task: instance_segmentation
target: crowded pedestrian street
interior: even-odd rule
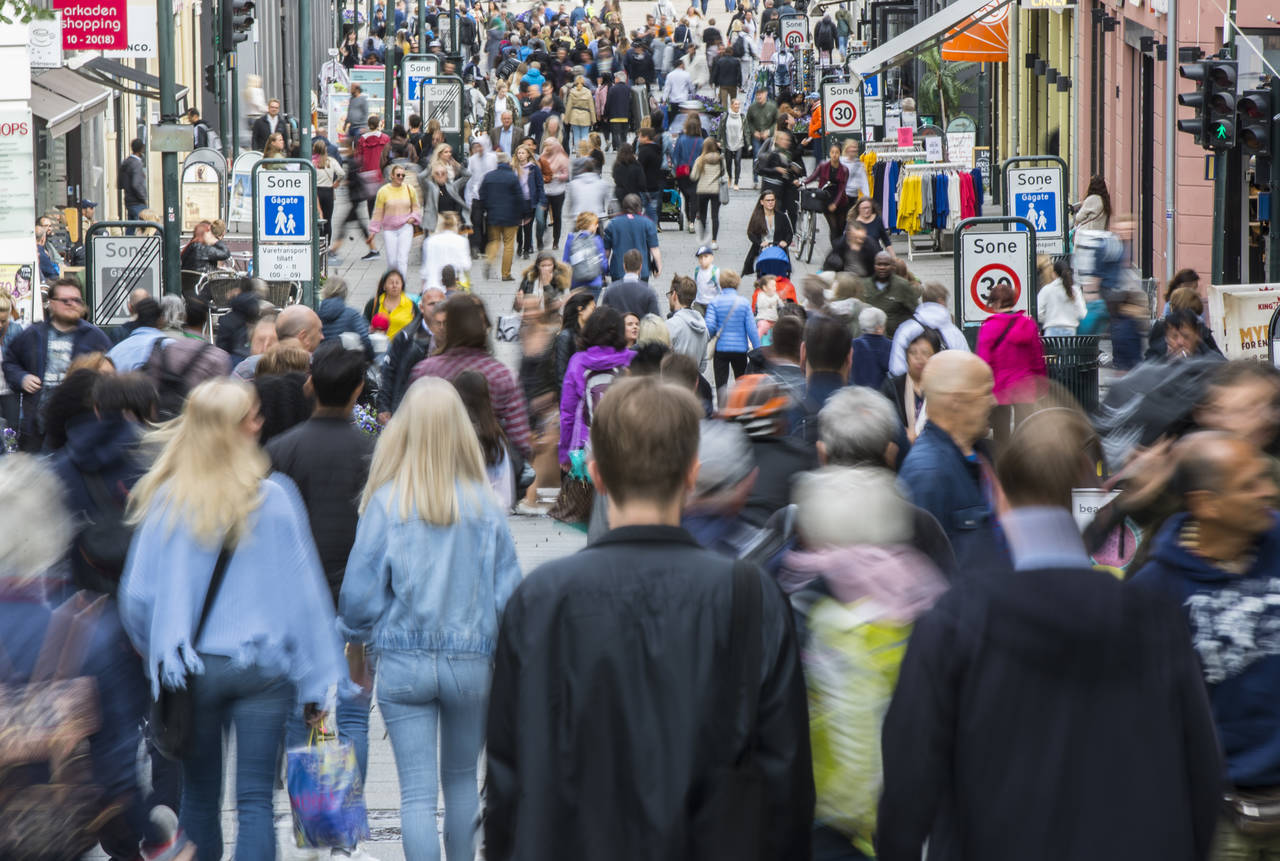
[[[1270,214],[1280,187],[1280,28],[1267,2],[1047,0],[693,0],[212,0],[0,1],[0,186],[0,718],[0,861],[712,861],[1025,861],[1266,861],[1280,856],[1280,434],[1280,236]]]

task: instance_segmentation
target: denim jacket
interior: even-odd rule
[[[521,574],[509,528],[488,485],[458,485],[460,520],[449,526],[433,526],[413,513],[408,520],[400,518],[394,482],[378,489],[361,517],[340,593],[338,631],[347,641],[371,644],[374,651],[395,650],[493,654],[502,608],[521,581]]]

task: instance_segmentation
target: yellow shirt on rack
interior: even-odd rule
[[[918,233],[921,229],[922,201],[922,182],[919,176],[905,176],[902,181],[900,189],[896,226],[910,234]]]
[[[865,168],[868,180],[868,196],[875,200],[875,191],[874,168],[877,162],[877,156],[875,152],[868,150],[863,153],[860,158]]]

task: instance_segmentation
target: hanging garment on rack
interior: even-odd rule
[[[869,175],[869,180],[872,189],[869,195],[873,201],[878,202],[885,183],[885,174],[889,163],[884,161],[878,161]]]
[[[949,207],[948,228],[953,229],[963,217],[959,172],[948,175],[948,191]]]
[[[901,178],[901,162],[895,160],[890,163],[887,173],[886,184],[887,210],[888,214],[887,225],[892,229],[896,228],[898,201],[899,194],[898,190]]]
[[[969,172],[973,182],[975,201],[975,214],[981,217],[984,195],[984,187],[982,175],[980,169],[975,168]]]
[[[874,178],[874,174],[878,165],[878,157],[874,151],[869,150],[862,153],[859,158],[865,168],[870,186],[868,195],[874,199],[877,186]]]
[[[934,210],[934,224],[937,229],[944,230],[948,229],[949,201],[949,174],[943,173],[934,177],[934,193],[935,197]]]
[[[974,217],[976,213],[976,209],[974,201],[974,186],[971,174],[960,174],[960,181],[961,211],[964,218]]]
[[[918,208],[915,190],[918,184],[916,177],[904,176],[897,197],[897,209],[895,223],[896,229],[910,233],[916,232],[913,229],[915,222],[915,214]]]
[[[934,221],[934,184],[932,175],[920,177],[921,183],[921,207],[920,222],[922,230],[927,232],[933,229]]]

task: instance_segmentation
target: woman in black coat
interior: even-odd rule
[[[632,145],[624,143],[619,147],[612,175],[615,191],[615,195],[620,207],[624,198],[629,194],[635,194],[643,200],[646,190],[646,179],[643,167],[639,164]]]
[[[743,265],[743,274],[754,273],[756,259],[762,249],[774,245],[784,248],[788,247],[793,237],[794,231],[791,220],[785,211],[778,206],[777,196],[773,190],[767,189],[762,192],[748,223],[747,236],[751,243],[748,253]]]

